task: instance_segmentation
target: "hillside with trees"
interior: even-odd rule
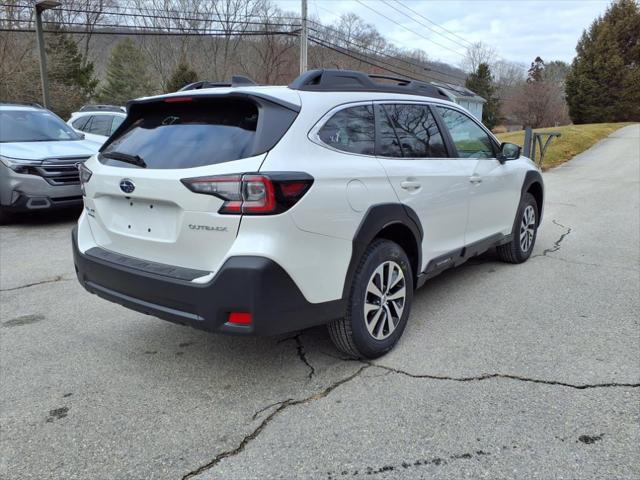
[[[64,117],[84,103],[92,101],[123,104],[130,98],[174,91],[196,80],[228,81],[233,74],[245,75],[263,84],[286,84],[299,74],[298,44],[301,21],[297,13],[283,11],[273,0],[183,0],[179,2],[154,0],[65,0],[60,7],[44,12],[52,109]],[[483,110],[483,121],[489,128],[518,129],[524,126],[543,127],[574,123],[640,119],[640,11],[635,0],[617,0],[584,33],[577,46],[577,54],[571,66],[559,60],[534,58],[527,71],[527,65],[502,59],[495,49],[483,43],[467,43],[466,54],[459,67],[436,61],[423,50],[400,48],[387,40],[379,30],[353,13],[345,13],[332,25],[323,25],[317,17],[309,20],[309,68],[352,69],[425,81],[464,85],[487,100]],[[24,3],[0,4],[0,99],[39,102],[41,98],[37,51],[35,44],[33,9]]]

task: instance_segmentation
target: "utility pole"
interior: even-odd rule
[[[300,74],[306,72],[308,68],[307,57],[308,35],[307,14],[307,0],[302,0],[301,9],[301,23],[300,46]]]
[[[43,34],[42,19],[42,13],[43,11],[57,7],[61,5],[60,1],[52,0],[42,0],[37,2],[36,2],[34,7],[35,13],[36,33],[40,64],[41,81],[43,100],[43,106],[48,109],[50,105],[48,82],[46,59],[46,54]]]

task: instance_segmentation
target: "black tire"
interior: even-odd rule
[[[512,231],[512,239],[510,243],[497,247],[497,253],[499,258],[504,262],[516,264],[523,263],[530,257],[535,245],[539,223],[539,214],[536,199],[529,193],[525,193],[522,197],[520,204],[518,208]],[[530,207],[535,214],[532,235],[529,240],[527,249],[523,248],[521,235],[523,235],[523,222],[525,222],[525,213]]]
[[[334,321],[328,325],[330,337],[338,349],[351,357],[372,359],[383,355],[394,347],[404,331],[410,312],[414,288],[413,275],[408,257],[400,245],[388,240],[380,239],[374,241],[364,253],[356,270],[351,287],[345,317]],[[375,282],[374,273],[379,281],[388,276],[386,283],[381,285],[380,293],[384,293],[380,301],[381,306],[377,309],[371,310],[365,315],[365,299],[370,310],[375,303],[377,296],[367,292],[371,282]],[[399,293],[404,293],[404,301],[387,299],[387,295],[394,296]],[[373,333],[368,332],[367,323],[373,329]],[[374,336],[377,330],[379,337],[385,337],[377,340]],[[379,314],[378,320],[373,318]],[[403,276],[398,273],[400,268]],[[392,273],[388,273],[391,268]]]
[[[1,207],[0,208],[0,225],[6,225],[11,223],[12,219],[12,217],[10,213],[5,210]]]

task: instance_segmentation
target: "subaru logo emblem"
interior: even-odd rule
[[[119,184],[120,188],[123,192],[128,194],[132,193],[135,189],[135,184],[129,179],[122,179]]]

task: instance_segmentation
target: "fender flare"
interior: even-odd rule
[[[418,216],[414,210],[405,205],[397,203],[386,203],[371,206],[362,218],[352,242],[352,253],[343,288],[343,299],[348,298],[349,292],[355,272],[364,253],[369,245],[383,229],[394,224],[401,224],[410,230],[416,244],[417,260],[414,282],[417,282],[417,277],[420,273],[421,266],[423,230]]]
[[[521,191],[521,199],[533,184],[539,184],[542,192],[542,197],[540,202],[538,215],[539,217],[539,224],[542,220],[543,214],[544,198],[545,191],[543,179],[541,173],[536,170],[530,170],[526,172]]]

